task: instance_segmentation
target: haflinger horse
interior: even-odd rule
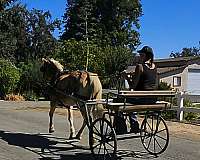
[[[48,95],[50,99],[49,124],[49,131],[50,133],[54,132],[53,117],[54,112],[55,110],[60,104],[64,106],[68,109],[68,118],[70,126],[70,134],[69,139],[75,138],[80,139],[84,128],[86,125],[86,113],[82,106],[84,105],[83,101],[81,100],[87,101],[85,100],[96,99],[101,99],[102,97],[102,86],[97,74],[91,73],[84,71],[80,71],[64,72],[63,70],[63,66],[57,61],[51,58],[52,59],[46,58],[42,58],[42,65],[40,69],[43,74],[44,79],[50,82],[50,86],[47,92]],[[79,106],[84,120],[82,126],[78,132],[76,136],[75,134],[75,130],[73,122],[73,112],[72,108],[74,105]],[[103,112],[103,106],[101,105],[97,105],[90,111],[93,113],[93,117],[96,118],[101,117]]]

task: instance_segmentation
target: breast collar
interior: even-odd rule
[[[52,86],[56,85],[57,81],[60,76],[64,74],[63,70],[62,72],[60,71],[61,72],[57,72],[52,78],[50,82],[50,83]]]

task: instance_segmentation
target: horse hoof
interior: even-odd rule
[[[83,139],[82,138],[81,136],[77,135],[74,137],[79,140]]]
[[[49,129],[49,133],[52,133],[56,131],[53,129]]]
[[[69,141],[70,140],[76,139],[76,136],[74,136],[70,135],[69,137]]]

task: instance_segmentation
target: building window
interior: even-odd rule
[[[176,76],[174,77],[173,78],[173,86],[176,87],[181,86],[181,77]]]

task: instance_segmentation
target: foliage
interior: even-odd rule
[[[29,57],[32,59],[36,60],[45,56],[49,56],[53,54],[54,54],[54,50],[57,44],[57,40],[54,38],[52,34],[55,29],[60,27],[60,21],[57,19],[53,21],[51,19],[51,15],[49,11],[45,12],[41,10],[38,10],[34,9],[30,11],[29,16],[30,16],[27,23],[29,24],[28,28],[29,32],[28,33],[30,34],[28,38],[29,42],[30,53],[31,53]]]
[[[64,18],[64,22],[65,26],[64,25],[65,30],[62,35],[61,38],[67,40],[73,38],[77,40],[78,41],[82,40],[82,41],[86,40],[86,33],[91,41],[92,38],[94,40],[97,33],[97,21],[93,12],[94,12],[95,2],[95,1],[88,0],[76,1],[68,0],[66,6],[66,11],[63,18]],[[87,34],[86,32],[87,29]]]
[[[140,28],[139,22],[139,18],[142,14],[142,10],[141,6],[140,1],[136,0],[95,0],[97,1],[90,0],[86,0],[78,1],[68,0],[67,3],[66,11],[64,15],[64,32],[60,38],[66,40],[74,38],[78,41],[81,40],[87,40],[87,39],[95,41],[99,45],[106,46],[104,45],[119,46],[127,46],[133,49],[140,44],[139,38],[139,34],[136,30]]]
[[[1,12],[8,6],[13,2],[17,1],[15,0],[0,0],[0,12]]]
[[[40,71],[40,62],[36,61],[31,61],[28,63],[21,62],[18,66],[20,69],[21,75],[20,80],[18,84],[18,91],[22,96],[23,94],[25,98],[30,100],[35,99],[37,99],[37,97],[41,96],[42,92],[41,90],[42,88],[43,80],[42,73]]]
[[[57,53],[55,57],[55,58],[60,59],[63,63],[64,67],[65,65],[67,70],[75,70],[77,69],[84,70],[86,66],[87,50],[88,48],[89,50],[88,58],[89,60],[88,71],[97,73],[100,75],[108,76],[108,75],[120,73],[122,71],[126,68],[133,55],[132,54],[130,50],[124,47],[114,47],[110,46],[102,47],[95,44],[91,41],[90,40],[87,47],[87,42],[83,41],[76,41],[75,39],[71,39],[66,41],[61,42],[59,47],[57,49]]]
[[[162,116],[164,119],[169,120],[176,119],[177,115],[177,111],[171,110],[167,110],[163,112],[162,111]]]
[[[200,104],[196,104],[195,106],[196,108],[200,108]]]
[[[29,11],[26,7],[18,3],[8,3],[2,12],[1,10],[0,19],[0,58],[8,59],[15,63],[15,64],[20,70],[21,77],[19,82],[17,85],[16,92],[24,95],[26,98],[31,99],[35,98],[41,93],[40,89],[41,85],[36,82],[40,82],[41,78],[39,69],[39,65],[37,61],[40,58],[54,54],[57,43],[57,41],[52,34],[55,29],[59,27],[60,23],[57,19],[53,21],[51,19],[51,13],[47,12],[41,10],[33,9]]]
[[[162,117],[165,119],[175,119],[177,116],[176,117],[177,113],[177,112],[173,110],[166,110],[166,111],[162,113]],[[172,90],[172,89],[171,85],[165,82],[160,82],[158,86],[158,90]],[[174,104],[174,106],[177,102],[177,98],[172,98],[174,99],[169,98],[161,99],[163,98],[157,100],[161,100],[161,101],[163,100],[168,101]]]
[[[131,59],[133,58],[133,54],[132,54],[130,49],[123,47],[119,46],[119,47],[106,46],[104,49],[105,59],[105,71],[107,75],[115,74],[115,75],[120,73],[121,72],[125,69],[126,69],[128,64],[130,64]]]
[[[171,85],[165,82],[159,82],[158,89],[159,90],[171,90],[172,89]]]
[[[77,69],[81,70],[85,70],[86,66],[87,50],[87,45],[85,41],[77,41],[74,39],[69,39],[71,40],[66,40],[62,41],[57,49],[57,51],[54,58],[59,59],[63,65],[64,65],[66,70],[77,70]],[[90,50],[92,44],[88,44],[89,50]],[[91,51],[89,56],[93,54],[94,55],[95,53],[93,52],[92,54]],[[93,71],[94,72],[95,68]]]
[[[40,93],[39,87],[42,80],[40,76],[38,59],[45,57],[53,57],[61,61],[69,70],[86,69],[89,71],[98,73],[103,83],[107,83],[109,81],[104,77],[108,76],[118,74],[125,69],[133,55],[131,51],[139,44],[139,34],[137,31],[139,28],[139,18],[142,14],[142,11],[140,1],[136,0],[98,0],[94,1],[90,0],[84,0],[80,1],[68,0],[66,4],[67,4],[66,12],[64,16],[64,20],[65,28],[63,33],[59,42],[54,38],[52,34],[56,28],[60,28],[60,20],[51,20],[51,13],[35,9],[29,10],[24,6],[19,3],[14,3],[16,0],[10,0],[6,1],[2,0],[0,4],[0,58],[9,59],[15,63],[20,70],[21,77],[16,91],[29,97],[28,94],[33,95],[32,91],[37,97]],[[88,57],[88,66],[86,66],[87,59]]]
[[[44,11],[34,9],[30,11],[27,10],[26,7],[19,4],[14,4],[6,8],[1,12],[0,17],[0,56],[7,59],[11,59],[17,63],[21,61],[27,62],[27,61],[40,58],[44,56],[50,55],[54,53],[54,49],[57,44],[56,40],[52,34],[55,29],[59,27],[59,21],[57,20],[52,21],[51,16],[49,12],[42,12]]]
[[[14,64],[13,64],[9,61],[4,59],[0,59],[0,90],[4,96],[7,94],[12,93],[15,89],[20,78],[20,73],[18,69],[16,68]]]
[[[188,112],[184,112],[184,119],[187,121],[196,120],[199,116],[199,114],[197,113]],[[186,99],[184,101],[184,107],[187,107],[185,108],[190,107],[195,107],[190,100]]]
[[[200,48],[198,47],[193,47],[191,48],[183,48],[181,52],[175,52],[177,53],[172,52],[170,55],[170,57],[176,58],[179,57],[183,57],[196,56],[200,56]]]

